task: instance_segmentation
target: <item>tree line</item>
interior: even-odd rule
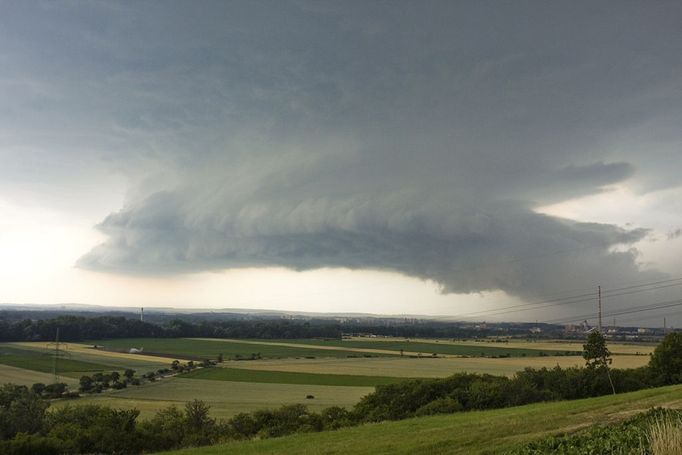
[[[321,325],[300,321],[278,320],[237,320],[192,322],[176,319],[163,324],[157,324],[122,317],[106,316],[87,317],[79,316],[60,316],[55,318],[34,320],[30,319],[15,321],[0,318],[0,341],[53,341],[59,328],[61,341],[75,341],[120,338],[168,338],[191,337],[232,338],[287,339],[300,338],[341,338],[341,328],[336,324]]]
[[[189,315],[156,321],[141,321],[140,319],[114,315],[100,315],[96,316],[65,314],[54,316],[55,312],[21,312],[0,311],[0,341],[53,341],[58,327],[63,341],[77,341],[113,338],[190,337],[278,339],[318,338],[341,339],[342,334],[371,334],[382,336],[413,338],[453,338],[464,339],[500,335],[529,335],[528,324],[501,324],[495,329],[483,329],[447,322],[416,320],[363,320],[339,321],[328,319],[294,320],[277,318],[241,319],[196,319],[196,315]],[[560,326],[546,326],[543,337],[558,336],[561,330]]]

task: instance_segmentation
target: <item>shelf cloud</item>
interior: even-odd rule
[[[201,9],[183,2],[158,4],[90,5],[53,17],[48,3],[38,15],[14,5],[11,12],[16,28],[31,17],[37,34],[21,45],[46,56],[17,65],[24,104],[13,104],[38,127],[62,138],[54,153],[89,163],[92,179],[111,171],[123,176],[130,185],[124,205],[97,224],[106,239],[78,260],[78,267],[112,273],[162,275],[244,267],[279,266],[299,270],[333,267],[386,270],[437,282],[446,294],[499,290],[528,299],[561,289],[590,286],[597,281],[653,280],[665,274],[642,266],[635,245],[649,235],[649,227],[583,222],[542,214],[538,208],[627,186],[640,194],[679,186],[682,109],[682,8],[673,2],[650,5],[616,2],[543,3],[431,2],[430,7],[414,2],[261,2],[205,3]],[[31,135],[32,127],[13,116],[13,138],[38,150],[50,149],[50,135]],[[68,24],[80,15],[91,15],[90,26],[56,30],[50,23]],[[49,158],[44,178],[62,177]],[[16,179],[25,169],[0,170],[5,179]],[[9,87],[8,77],[1,85],[11,101],[18,96]],[[9,47],[0,58],[15,60]]]

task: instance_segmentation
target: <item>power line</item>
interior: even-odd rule
[[[456,318],[466,318],[490,316],[513,313],[531,310],[540,305],[544,308],[568,304],[575,304],[589,302],[593,302],[598,296],[597,292],[590,293],[529,303],[514,305],[505,307],[462,314],[453,316]],[[675,278],[636,285],[627,286],[604,291],[602,295],[605,297],[614,297],[634,294],[682,285],[682,278]],[[647,287],[649,289],[636,289]],[[617,292],[619,291],[629,291],[627,292]],[[662,286],[654,286],[660,284]]]
[[[682,306],[682,300],[671,300],[669,301],[659,302],[648,305],[606,313],[605,316],[609,317],[618,316],[629,314],[633,314],[642,312],[658,310]],[[558,324],[572,322],[577,322],[586,319],[594,319],[595,317],[594,313],[586,314],[569,318],[564,318],[545,321],[545,323]]]

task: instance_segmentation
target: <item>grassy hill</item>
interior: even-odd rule
[[[168,452],[174,455],[269,454],[439,454],[497,453],[518,444],[550,434],[578,431],[591,425],[619,421],[631,415],[655,406],[682,407],[682,386],[678,385],[618,395],[579,400],[536,404],[499,410],[463,413],[442,416],[417,418],[394,422],[387,422],[319,433],[299,434],[283,438],[231,443],[209,447]]]

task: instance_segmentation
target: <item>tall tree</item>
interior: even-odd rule
[[[612,361],[611,354],[606,344],[606,340],[601,332],[595,330],[588,335],[587,342],[583,346],[584,349],[583,356],[586,361],[586,367],[594,369],[604,369],[606,373],[614,395],[616,394],[615,388],[612,380],[610,374],[609,366]]]

